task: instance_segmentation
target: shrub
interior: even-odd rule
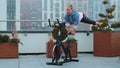
[[[111,27],[114,28],[120,28],[120,22],[116,22],[112,24],[111,23]]]
[[[9,39],[11,38],[7,35],[0,35],[0,43],[18,43],[16,44],[20,43],[20,40],[15,38]]]
[[[115,7],[117,6],[114,5],[109,6],[111,7],[106,8],[105,13],[106,14],[100,13],[99,16],[103,19],[101,19],[97,21],[103,24],[100,26],[92,26],[92,30],[95,31],[112,31],[111,27],[116,28],[116,27],[120,26],[120,25],[116,24],[112,24],[110,28],[109,23],[108,25],[109,21],[109,20],[114,18],[113,14],[111,14],[115,11]],[[103,0],[103,4],[105,5],[109,5],[109,4],[108,0]]]
[[[63,40],[67,37],[68,33],[65,27],[61,27],[61,28],[60,32],[61,31],[60,37],[61,35],[61,42]],[[59,28],[55,27],[54,28],[52,32],[52,35],[54,39],[57,39],[58,36]]]
[[[15,38],[11,38],[13,39],[10,39],[10,43],[16,43],[16,44],[20,43],[20,40]]]
[[[9,42],[10,38],[8,35],[0,35],[0,43],[5,43]]]
[[[74,38],[70,38],[72,39],[69,39],[65,42],[68,42],[73,43],[78,41]]]

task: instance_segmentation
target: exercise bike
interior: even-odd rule
[[[57,20],[57,24],[51,25],[51,22],[49,18],[48,21],[50,26],[58,29],[57,34],[56,41],[52,51],[52,62],[48,62],[45,64],[50,65],[56,65],[60,66],[64,64],[62,63],[73,62],[79,62],[79,60],[77,59],[72,59],[70,51],[70,43],[69,39],[70,41],[69,35],[71,35],[71,33],[68,33],[65,27],[65,23],[60,23],[58,19]],[[67,46],[65,47],[62,42],[63,39],[66,39],[61,36],[62,30],[66,31],[68,36],[68,38],[66,42],[67,42]],[[64,51],[65,56],[64,57],[61,56]],[[61,57],[62,58],[63,58],[63,61],[59,61]]]

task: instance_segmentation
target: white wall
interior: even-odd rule
[[[34,34],[27,34],[27,36],[24,35],[26,34],[19,34],[19,37],[21,41],[22,41],[24,45],[22,46],[21,44],[19,47],[19,53],[41,53],[46,52],[46,43],[48,38],[48,34],[46,33],[36,33],[38,34],[32,33]]]
[[[19,43],[19,53],[45,53],[46,51],[46,44],[48,40],[48,33],[26,33],[28,34],[24,33],[19,33],[19,35],[18,35],[21,41],[22,41],[24,45],[20,45]],[[75,35],[75,37],[78,41],[78,52],[89,52],[93,51],[93,33],[90,33],[89,37],[88,35],[87,37],[86,33],[80,33],[82,32],[78,33]],[[11,37],[11,34],[7,34],[10,35]]]
[[[87,37],[86,33],[77,33],[75,37],[78,41],[78,52],[92,52],[93,50],[93,33],[90,33],[89,37],[88,35]]]
[[[48,34],[46,33],[35,33],[31,34],[29,32],[26,37],[25,34],[19,34],[19,38],[20,38],[24,45],[22,46],[21,44],[19,47],[19,53],[42,53],[46,52],[46,43],[48,40]],[[87,36],[86,33],[77,33],[75,37],[78,41],[78,52],[86,52],[93,51],[93,35],[91,32],[90,36]]]

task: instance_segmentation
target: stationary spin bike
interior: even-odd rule
[[[55,44],[52,50],[52,62],[48,62],[45,64],[50,65],[56,65],[60,66],[64,64],[62,63],[73,62],[79,62],[79,60],[77,59],[72,59],[70,51],[70,42],[69,35],[71,35],[71,33],[68,33],[65,27],[65,23],[60,23],[58,19],[57,20],[57,24],[51,25],[51,23],[50,19],[48,19],[49,25],[52,27],[54,27],[53,31],[56,30],[56,32],[55,32],[57,35]],[[66,32],[68,37],[68,38],[66,42],[67,42],[67,46],[65,47],[62,42],[64,38],[65,40],[65,37],[63,37],[64,35],[62,37],[62,31]],[[64,57],[61,56],[64,51],[65,56]],[[63,61],[59,61],[61,57],[63,58]]]

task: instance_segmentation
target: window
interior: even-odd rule
[[[61,17],[62,15],[61,19],[64,20],[64,16],[65,16],[63,12],[62,14]]]
[[[50,10],[53,11],[53,9],[54,3],[53,5],[53,0],[50,0],[50,5],[51,3],[50,7]]]
[[[62,10],[60,11],[64,11],[65,7],[64,9],[64,0],[61,0],[61,8]]]
[[[50,13],[50,19],[53,20],[53,13]]]
[[[47,13],[44,13],[44,20],[47,20]]]
[[[44,0],[44,11],[47,11],[47,6],[48,8],[47,1],[47,0]]]
[[[59,18],[59,13],[56,13],[55,16],[57,18]]]
[[[59,3],[55,3],[55,7],[59,7]]]
[[[59,9],[60,8],[55,8],[55,12],[60,12]]]
[[[14,0],[7,0],[7,20],[15,20],[15,16],[16,18],[15,14],[16,16],[16,6],[15,2],[17,1]],[[7,21],[7,30],[12,31],[14,28],[14,23],[16,22]]]

